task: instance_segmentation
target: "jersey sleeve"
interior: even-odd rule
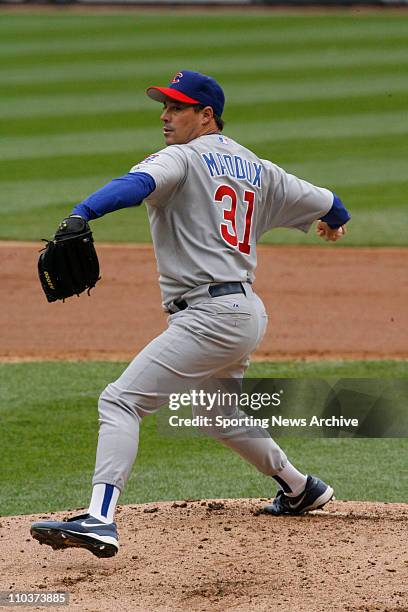
[[[187,157],[181,146],[176,145],[172,145],[151,155],[131,168],[129,173],[135,173],[142,172],[151,176],[155,183],[155,188],[152,192],[146,199],[147,202],[155,206],[165,206],[177,189],[184,183],[187,173]]]
[[[98,218],[110,212],[124,208],[140,205],[145,198],[154,190],[155,186],[154,180],[150,175],[140,172],[138,173],[129,173],[125,176],[114,179],[109,183],[89,196],[79,204],[75,206],[71,213],[73,215],[78,215],[87,221]]]
[[[268,183],[265,205],[265,226],[263,231],[278,227],[295,228],[305,232],[309,230],[312,223],[326,214],[331,208],[333,204],[333,193],[328,189],[316,186],[285,171],[278,166],[267,160],[262,160],[265,166]]]
[[[349,211],[345,207],[343,203],[337,195],[333,192],[333,204],[330,210],[326,215],[321,217],[321,220],[325,222],[333,229],[337,229],[347,223],[351,218]]]

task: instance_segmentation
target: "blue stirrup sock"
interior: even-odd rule
[[[120,493],[119,489],[113,485],[101,483],[94,485],[90,505],[88,511],[90,515],[105,523],[113,523],[114,514]]]

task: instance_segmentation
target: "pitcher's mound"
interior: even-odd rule
[[[118,555],[112,559],[98,559],[86,551],[75,549],[56,551],[31,539],[29,531],[31,521],[52,518],[60,521],[67,513],[0,518],[0,529],[2,573],[2,591],[70,592],[69,609],[137,611],[209,610],[272,611],[357,611],[408,610],[408,504],[393,504],[337,501],[329,503],[324,510],[297,517],[273,517],[258,513],[266,500],[232,500],[164,502],[120,507],[117,518],[121,547]]]

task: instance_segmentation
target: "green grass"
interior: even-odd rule
[[[0,152],[0,239],[38,239],[51,236],[61,218],[71,211],[72,206],[113,177],[122,175],[141,158],[163,146],[159,117],[160,107],[145,97],[144,90],[151,82],[166,83],[176,70],[186,67],[213,74],[223,85],[227,96],[225,133],[298,176],[336,191],[354,215],[347,239],[341,245],[406,246],[407,168],[408,40],[406,15],[383,12],[366,14],[335,12],[330,14],[256,13],[244,12],[228,14],[144,14],[20,14],[3,13],[0,25],[0,130],[2,137]],[[97,240],[150,242],[145,206],[113,214],[92,224]],[[278,244],[323,244],[316,237],[291,230],[276,230],[265,235],[262,242]]]
[[[101,362],[45,362],[21,364],[0,364],[0,433],[1,463],[0,514],[7,515],[83,507],[88,503],[98,430],[97,397],[105,386],[122,372],[126,364]],[[169,499],[274,496],[275,485],[237,456],[214,441],[198,437],[179,439],[160,434],[157,425],[158,416],[145,419],[142,426],[140,451],[136,464],[121,502],[130,503]],[[280,438],[280,442],[294,463],[307,472],[314,472],[334,484],[338,498],[408,502],[408,482],[406,466],[407,439],[318,439]],[[253,377],[341,377],[408,378],[408,361],[374,361],[370,362],[294,362],[254,363],[248,373]]]

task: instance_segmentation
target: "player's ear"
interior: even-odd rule
[[[209,124],[214,117],[214,112],[211,106],[206,106],[202,111],[203,124],[205,125]]]

